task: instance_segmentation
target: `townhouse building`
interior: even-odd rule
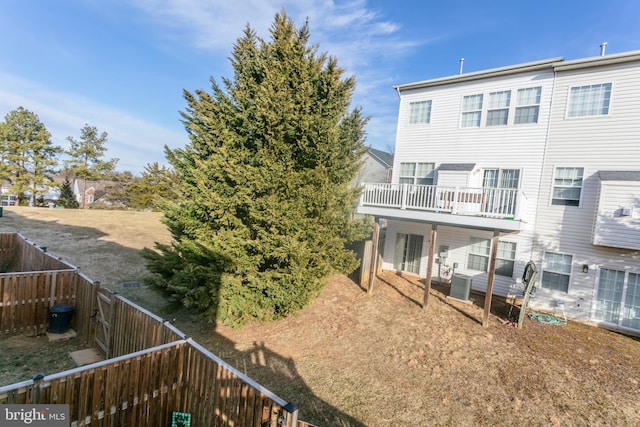
[[[395,86],[400,98],[392,183],[365,183],[358,212],[374,216],[387,224],[386,237],[382,250],[383,268],[449,284],[452,294],[465,299],[471,289],[503,296],[523,295],[522,275],[526,265],[533,261],[538,272],[537,290],[530,306],[552,312],[561,304],[569,317],[597,322],[611,327],[640,331],[640,120],[640,51],[566,61],[556,58]]]

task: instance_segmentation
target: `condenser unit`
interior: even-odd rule
[[[455,273],[452,277],[451,282],[449,296],[457,299],[464,300],[469,300],[472,282],[472,277],[463,274]]]

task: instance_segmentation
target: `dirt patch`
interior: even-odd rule
[[[322,426],[392,426],[477,425],[484,426],[507,425],[555,426],[594,425],[640,425],[640,340],[571,321],[565,326],[544,325],[527,319],[522,330],[504,323],[509,307],[495,303],[488,329],[481,326],[482,302],[469,305],[446,299],[444,290],[433,288],[428,308],[422,309],[423,283],[387,272],[376,281],[372,296],[342,274],[332,278],[317,300],[297,316],[267,324],[253,324],[241,330],[197,322],[186,311],[151,289],[123,286],[116,290],[165,318],[175,318],[175,324],[201,344],[288,401],[294,402],[300,409],[300,419]],[[0,221],[3,231],[10,222],[22,224],[18,230],[38,244],[45,242],[51,252],[59,253],[93,277],[93,270],[107,283],[136,282],[147,272],[135,248],[152,245],[161,236],[168,236],[156,218],[132,216],[132,228],[126,216],[98,218],[94,211],[74,211],[72,216],[45,221],[39,218],[40,211],[52,216],[46,209],[24,212],[13,208]],[[93,259],[87,253],[100,253],[103,261],[99,266],[86,264]],[[11,359],[2,361],[0,371],[10,370]],[[129,232],[116,232],[120,225]],[[6,341],[0,341],[0,345],[4,352]],[[82,220],[86,212],[91,221]],[[110,221],[113,230],[104,225]]]
[[[74,368],[76,364],[69,353],[85,347],[79,339],[75,338],[63,341],[49,341],[48,336],[44,334],[34,337],[22,336],[0,337],[0,385],[6,385],[31,379],[37,373],[51,374]]]

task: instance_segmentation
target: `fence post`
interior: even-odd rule
[[[289,402],[282,408],[281,415],[278,419],[278,424],[289,427],[296,427],[298,419],[298,408],[294,403]]]
[[[37,373],[39,374],[35,374],[32,378],[34,382],[32,388],[33,391],[32,396],[32,403],[35,404],[39,404],[41,400],[41,385],[43,381],[42,381],[44,377],[44,373]]]

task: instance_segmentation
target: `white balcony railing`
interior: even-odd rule
[[[360,204],[365,206],[388,207],[402,209],[422,210],[455,214],[481,216],[509,219],[521,219],[525,202],[524,194],[516,189],[509,189],[466,187],[457,187],[430,185],[396,184],[380,183],[382,184],[365,184],[362,192]]]

